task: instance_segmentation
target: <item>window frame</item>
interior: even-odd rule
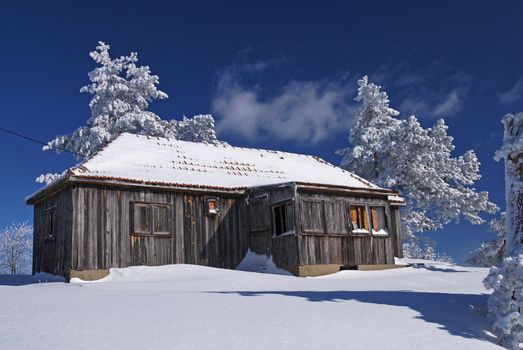
[[[348,209],[348,215],[349,233],[354,236],[368,236],[371,232],[371,222],[369,221],[369,217],[368,213],[369,213],[368,206],[367,204],[359,203],[348,203],[347,207]],[[364,208],[366,220],[364,221],[363,218],[360,218],[360,212],[361,211],[357,210],[359,223],[367,221],[366,222],[367,228],[363,227],[355,230],[359,230],[359,232],[354,232],[352,217],[352,208]]]
[[[280,237],[292,234],[295,235],[296,233],[296,224],[295,220],[294,199],[287,199],[270,204],[271,216],[271,237]],[[276,208],[282,208],[285,215],[283,222],[286,224],[285,230],[278,234],[276,232]]]
[[[370,217],[369,215],[370,223],[370,232],[375,236],[381,236],[385,237],[390,235],[390,225],[388,212],[388,207],[385,205],[369,205]],[[377,230],[374,229],[374,224],[373,209],[375,209],[376,208],[381,208],[383,211],[384,225],[385,225],[384,229],[386,233],[387,234],[381,234],[376,232],[380,232],[380,228]],[[377,218],[375,222],[378,222]]]
[[[136,201],[132,201],[130,206],[131,210],[130,217],[131,222],[130,225],[131,229],[130,232],[132,236],[160,237],[172,237],[173,222],[174,216],[173,218],[172,211],[173,205],[168,203],[144,202]],[[149,225],[150,229],[148,231],[142,230],[137,230],[135,219],[136,219],[135,214],[136,208],[148,208],[150,211],[150,220]],[[155,208],[166,208],[168,217],[167,218],[167,231],[155,231],[155,220],[154,215]],[[170,215],[171,220],[168,219]]]

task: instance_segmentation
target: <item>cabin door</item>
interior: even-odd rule
[[[172,204],[150,203],[132,203],[133,225],[131,239],[131,245],[132,265],[148,265],[150,266],[172,264],[173,262],[173,223],[174,210]]]
[[[250,247],[255,253],[263,255],[270,255],[272,239],[270,221],[270,216],[269,207],[267,203],[267,196],[256,197],[249,200],[249,217]]]

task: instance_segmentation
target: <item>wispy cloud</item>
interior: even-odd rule
[[[498,101],[503,104],[510,104],[515,102],[519,100],[523,97],[523,78],[520,78],[514,85],[513,87],[506,91],[501,93],[497,94]]]
[[[463,103],[464,91],[456,89],[447,94],[435,107],[434,114],[436,116],[451,116],[458,112],[462,109]]]
[[[269,138],[277,142],[289,141],[294,142],[316,144],[334,135],[342,133],[346,134],[353,123],[359,106],[354,100],[357,85],[355,80],[363,74],[351,76],[347,75],[331,80],[292,80],[281,76],[289,65],[289,60],[283,57],[266,60],[248,61],[246,53],[241,53],[239,60],[218,72],[215,81],[215,90],[211,103],[212,112],[217,116],[217,131],[221,134],[237,135],[256,140]],[[415,115],[419,118],[430,119],[444,117],[452,117],[462,110],[467,95],[470,78],[465,75],[451,71],[443,65],[435,62],[420,72],[407,64],[383,66],[369,75],[371,81],[382,85],[391,97],[391,105],[400,111],[402,116]]]
[[[460,111],[463,106],[463,102],[466,92],[464,88],[455,89],[446,94],[438,94],[434,93],[426,95],[424,94],[411,93],[404,97],[399,108],[403,114],[413,114],[421,118],[426,117],[432,118],[451,117]]]
[[[393,105],[396,104],[398,110],[404,115],[412,114],[420,118],[428,119],[446,117],[444,118],[452,117],[462,110],[469,90],[470,81],[470,77],[461,73],[452,72],[444,65],[438,62],[434,62],[421,72],[417,71],[407,64],[402,64],[394,66],[388,65],[380,67],[375,75],[390,92]]]
[[[217,129],[219,133],[230,133],[253,139],[270,138],[274,140],[317,143],[336,133],[347,133],[355,114],[356,107],[352,101],[355,94],[355,84],[349,83],[345,77],[332,81],[325,80],[313,81],[304,81],[292,80],[275,89],[276,93],[270,93],[258,84],[246,81],[246,76],[255,81],[258,75],[271,67],[270,63],[259,61],[255,63],[234,64],[221,71],[218,75],[216,83],[216,89],[212,102],[212,111],[219,116],[217,123]]]

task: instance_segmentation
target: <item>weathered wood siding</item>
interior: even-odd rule
[[[404,258],[401,236],[400,232],[401,232],[400,209],[400,207],[396,206],[391,206],[390,210],[391,224],[395,231],[395,234],[391,237],[394,251],[394,256],[400,258]]]
[[[394,264],[394,254],[402,251],[397,243],[398,232],[396,221],[391,220],[393,215],[396,220],[396,210],[392,210],[385,197],[377,197],[350,196],[338,193],[315,192],[308,190],[299,190],[297,195],[299,223],[297,227],[298,237],[299,263],[303,265],[336,264],[350,266],[364,264]],[[349,204],[355,204],[375,206],[383,206],[387,209],[389,236],[379,236],[370,234],[362,235],[354,235],[350,233],[348,213]]]
[[[38,272],[46,272],[59,275],[64,275],[69,271],[71,259],[71,245],[72,239],[71,235],[72,221],[72,192],[70,187],[51,195],[34,204],[33,262],[33,273]],[[52,236],[49,235],[50,227],[49,216],[52,216]]]
[[[72,270],[83,270],[106,269],[112,267],[123,267],[135,265],[159,265],[175,263],[185,263],[227,268],[233,268],[239,263],[246,253],[248,242],[245,226],[246,207],[242,198],[233,196],[227,197],[215,196],[219,198],[220,213],[216,216],[208,216],[205,212],[205,195],[170,191],[155,191],[144,189],[138,189],[76,184],[72,190],[73,206],[73,221]],[[169,206],[170,233],[163,235],[153,235],[133,234],[132,225],[132,203],[142,203],[161,204]]]
[[[390,206],[384,196],[352,196],[342,193],[300,189],[293,184],[277,185],[250,189],[244,194],[223,194],[139,188],[76,183],[67,186],[35,203],[34,218],[34,253],[33,270],[65,275],[71,270],[94,270],[137,265],[159,265],[177,263],[197,264],[225,268],[235,268],[245,255],[248,248],[259,254],[271,256],[278,267],[297,273],[299,266],[332,264],[345,265],[374,264],[393,264],[395,256],[402,257],[398,207]],[[387,207],[389,236],[351,235],[349,228],[348,208],[349,204],[378,205]],[[150,204],[162,208],[168,230],[160,235],[139,233],[134,227],[133,206],[146,206]],[[279,236],[274,235],[274,206],[286,203],[286,232]],[[219,215],[208,215],[206,199],[210,196],[218,199]],[[49,209],[53,214],[53,234],[50,238],[46,231]]]

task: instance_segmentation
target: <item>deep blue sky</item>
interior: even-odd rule
[[[406,115],[414,112],[426,127],[438,117],[444,116],[456,143],[456,155],[473,148],[482,162],[482,178],[476,188],[489,191],[493,202],[504,208],[503,166],[491,159],[502,138],[501,117],[507,112],[523,109],[523,64],[523,28],[520,24],[523,11],[522,1],[484,2],[471,1],[273,2],[224,1],[222,5],[217,2],[96,1],[38,2],[17,1],[0,4],[0,126],[46,141],[61,133],[69,133],[87,121],[89,96],[77,91],[88,82],[86,73],[95,67],[88,54],[100,40],[110,43],[113,56],[138,51],[140,63],[148,65],[160,78],[160,87],[171,98],[153,103],[151,109],[165,119],[215,112],[218,124],[226,125],[220,112],[232,111],[231,104],[221,109],[212,104],[219,98],[232,98],[245,93],[254,96],[255,105],[242,105],[262,126],[248,131],[240,124],[235,132],[222,130],[219,137],[234,145],[263,147],[315,154],[337,164],[340,160],[333,151],[346,145],[356,78],[365,74],[388,90],[392,106]],[[60,172],[75,162],[71,155],[41,152],[38,145],[0,133],[0,154],[2,193],[0,200],[0,227],[19,220],[32,220],[32,209],[24,204],[24,197],[40,187],[33,179],[43,172]],[[315,131],[310,120],[302,121],[295,102],[281,103],[287,97],[317,103],[315,93],[331,92],[348,108],[346,116],[334,115],[324,135],[302,136]],[[440,248],[461,261],[469,251],[494,235],[486,233],[487,225],[475,226],[464,223],[448,225],[445,230],[434,234]],[[280,115],[289,110],[293,124],[305,134],[271,128],[271,114]],[[251,111],[261,106],[262,112]]]

